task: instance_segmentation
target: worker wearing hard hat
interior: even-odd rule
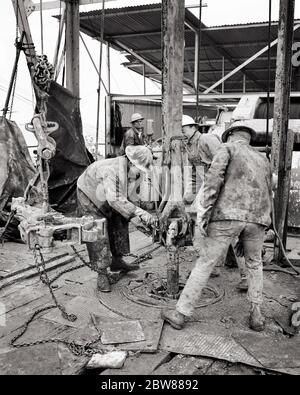
[[[143,123],[144,117],[139,113],[134,113],[131,117],[131,128],[125,132],[122,143],[121,144],[120,151],[120,155],[124,155],[126,147],[131,145],[135,146],[136,145],[144,145],[145,143],[145,139],[143,131]]]
[[[146,173],[151,171],[153,159],[151,151],[145,146],[130,146],[126,148],[126,156],[124,156],[97,161],[90,165],[79,178],[77,184],[77,189],[78,207],[79,215],[92,215],[95,219],[102,218],[107,218],[107,227],[108,237],[102,241],[86,243],[91,265],[98,272],[97,289],[102,292],[110,292],[110,284],[107,275],[107,269],[109,266],[111,271],[119,271],[126,272],[138,269],[139,265],[128,264],[123,260],[123,256],[130,252],[129,245],[128,222],[132,221],[134,225],[143,227],[143,224],[149,226],[155,221],[151,214],[136,206],[128,200],[127,182],[129,169],[128,161],[142,172]]]
[[[261,253],[264,239],[265,228],[271,224],[272,181],[270,164],[267,158],[250,146],[251,139],[255,134],[254,130],[248,127],[232,126],[222,136],[223,145],[219,148],[206,175],[203,193],[201,199],[200,215],[198,219],[198,226],[203,238],[199,252],[200,254],[174,310],[162,312],[162,317],[175,328],[180,329],[184,326],[186,317],[191,316],[211,273],[212,269],[227,251],[230,244],[239,236],[244,252],[246,265],[249,272],[249,280],[248,299],[251,303],[250,314],[250,327],[256,331],[262,331],[266,323],[261,312],[261,306],[263,298],[263,273]]]
[[[214,155],[219,147],[221,143],[220,138],[216,135],[212,134],[200,133],[199,128],[200,125],[193,120],[193,118],[187,115],[183,115],[182,120],[182,133],[188,138],[187,143],[187,147],[189,160],[192,164],[197,165],[201,164],[209,167],[212,161]]]

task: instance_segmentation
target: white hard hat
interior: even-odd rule
[[[134,113],[133,115],[132,113],[131,119],[131,123],[132,123],[139,120],[143,120],[145,118],[139,113]]]
[[[182,120],[182,127],[190,125],[195,125],[199,126],[200,125],[196,122],[194,120],[191,116],[185,115],[183,115]]]
[[[153,164],[153,156],[151,150],[145,146],[141,145],[140,145],[135,146],[131,145],[126,147],[125,152],[126,156],[127,156],[129,161],[140,170],[144,172],[148,172],[149,170],[149,166]]]

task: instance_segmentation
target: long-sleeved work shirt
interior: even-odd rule
[[[132,145],[144,145],[145,139],[144,140],[144,135],[142,131],[138,131],[138,130],[134,128],[131,128],[125,132],[122,143],[120,149],[120,155],[124,155],[126,147]]]
[[[129,201],[127,197],[127,159],[124,156],[97,161],[90,165],[80,177],[77,182],[77,186],[100,210],[106,217],[110,217],[112,209],[113,209],[119,213],[125,218],[129,220],[133,217],[136,209],[136,206]]]
[[[184,196],[188,201],[193,197],[193,201],[195,199],[193,206],[193,210],[196,210],[198,204],[199,196],[195,197],[195,194],[198,194],[200,187],[198,184],[199,176],[202,181],[204,181],[202,171],[204,165],[204,171],[206,172],[209,167],[210,166],[214,156],[221,144],[222,144],[220,139],[217,135],[211,134],[202,134],[197,131],[189,140],[186,144],[188,155],[188,161],[187,166],[190,166],[189,176],[185,182],[185,192]],[[198,166],[202,166],[199,171]]]
[[[201,134],[200,132],[196,132],[192,138],[187,142],[188,158],[190,162],[194,165],[203,165],[210,166],[214,156],[221,144],[220,138],[216,135],[212,134]]]
[[[272,200],[271,168],[269,162],[265,156],[257,151],[246,142],[236,142],[223,144],[219,148],[206,175],[203,191],[201,195],[201,204],[205,218],[211,221],[228,220],[236,220],[250,222],[259,224],[269,226],[271,222],[271,198]]]

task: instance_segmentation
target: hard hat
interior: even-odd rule
[[[251,136],[251,140],[253,140],[255,138],[256,134],[253,128],[250,127],[244,124],[243,122],[239,121],[238,122],[234,122],[222,135],[222,142],[227,142],[229,136],[236,131],[241,131],[248,132]]]
[[[135,146],[131,145],[126,147],[125,152],[126,155],[129,161],[135,166],[139,169],[144,172],[148,172],[150,170],[149,166],[153,164],[153,156],[151,150],[145,146],[141,145],[140,145]]]
[[[131,123],[132,123],[139,120],[143,120],[145,118],[139,113],[134,113],[133,115],[132,113],[131,119]]]
[[[199,124],[197,122],[196,123],[192,117],[187,115],[183,115],[182,120],[182,127],[190,125],[194,125],[199,126]]]

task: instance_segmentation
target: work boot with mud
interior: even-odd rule
[[[259,305],[254,303],[251,305],[250,316],[250,328],[255,331],[260,332],[264,330],[265,328],[265,319],[262,314]]]
[[[248,283],[246,278],[242,278],[238,284],[236,285],[236,289],[241,292],[246,292],[248,289]]]
[[[126,273],[130,271],[138,270],[139,269],[139,265],[137,264],[133,264],[127,263],[121,258],[123,257],[112,257],[112,262],[110,268],[110,270],[114,272],[116,271],[120,271],[124,273]]]
[[[161,315],[162,319],[169,323],[172,327],[179,330],[183,328],[185,321],[185,316],[176,310],[166,310],[166,309],[161,311]]]
[[[111,290],[110,282],[109,281],[106,269],[98,272],[97,285],[97,291],[102,292],[110,292]]]

